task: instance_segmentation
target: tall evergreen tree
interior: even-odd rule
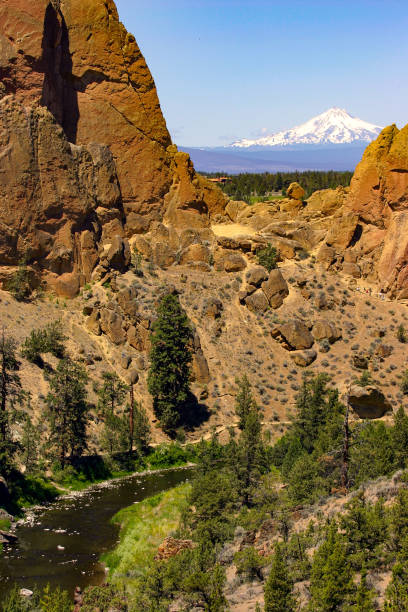
[[[353,590],[353,583],[352,578],[353,574],[350,562],[347,555],[346,545],[343,537],[338,533],[337,524],[333,521],[328,528],[326,539],[314,555],[311,573],[311,608],[315,612],[337,612],[349,600]]]
[[[240,430],[243,430],[245,426],[247,416],[252,409],[256,408],[256,404],[248,378],[245,373],[238,381],[238,393],[236,397],[235,407],[235,411],[239,419],[239,422],[238,426]]]
[[[6,475],[11,467],[16,447],[11,435],[10,426],[11,417],[13,412],[15,403],[22,395],[21,383],[18,373],[19,367],[19,363],[16,356],[17,345],[14,339],[6,336],[3,330],[0,339],[0,473]]]
[[[265,585],[264,597],[265,601],[264,612],[295,612],[296,608],[296,601],[292,593],[293,583],[290,577],[287,565],[284,558],[281,546],[277,543],[270,573]]]
[[[123,405],[128,390],[128,386],[122,382],[116,373],[104,372],[102,376],[103,380],[102,386],[97,389],[98,401],[98,410],[104,422],[103,430],[100,442],[103,449],[111,455],[115,452],[122,452],[128,450],[130,434],[126,415],[117,413]]]
[[[180,422],[183,405],[187,400],[190,389],[190,370],[192,357],[191,350],[191,331],[187,317],[182,308],[176,295],[170,294],[162,298],[157,309],[158,318],[154,324],[151,337],[152,347],[150,355],[151,364],[148,376],[148,389],[153,398],[153,405],[155,413],[165,431],[173,432]]]
[[[61,468],[65,467],[67,453],[69,452],[71,459],[82,454],[87,445],[87,426],[89,406],[87,400],[87,393],[86,386],[88,378],[83,366],[67,358],[59,361],[56,371],[49,377],[50,391],[46,399],[46,415],[49,421],[50,429],[50,438],[49,443],[51,448],[55,449],[60,462]]]
[[[394,426],[392,430],[392,441],[394,453],[395,468],[402,468],[406,467],[408,456],[408,417],[401,405],[394,416]]]

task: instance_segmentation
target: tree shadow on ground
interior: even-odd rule
[[[196,396],[190,392],[181,412],[181,418],[180,425],[187,431],[192,431],[203,424],[205,422],[209,420],[211,414],[207,405],[199,402]]]

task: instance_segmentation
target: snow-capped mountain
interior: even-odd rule
[[[254,140],[246,139],[239,140],[228,146],[243,149],[253,147],[281,147],[301,145],[323,145],[364,143],[369,142],[376,138],[382,129],[381,127],[352,116],[344,109],[333,107],[327,111],[292,129],[280,132]]]

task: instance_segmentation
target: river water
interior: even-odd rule
[[[171,470],[143,475],[136,475],[95,486],[82,493],[64,497],[49,505],[30,511],[29,521],[17,528],[16,533],[18,542],[5,548],[4,554],[0,556],[0,603],[14,581],[24,588],[32,589],[36,584],[40,587],[48,583],[53,587],[60,586],[72,593],[75,587],[101,584],[105,578],[105,568],[98,561],[101,554],[114,548],[118,540],[119,527],[111,524],[110,520],[119,510],[188,480],[192,473],[192,468]]]

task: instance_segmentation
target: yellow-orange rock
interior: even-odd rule
[[[287,189],[287,194],[289,198],[302,201],[304,198],[305,192],[304,190],[299,183],[295,182],[292,182]]]

